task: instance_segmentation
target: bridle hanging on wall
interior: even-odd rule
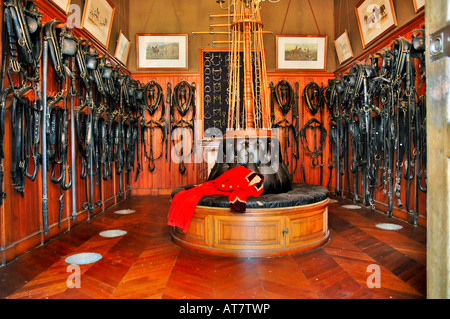
[[[321,88],[317,83],[313,82],[309,82],[304,89],[304,94],[306,105],[310,113],[314,116],[325,107],[324,103],[324,99],[323,92]]]
[[[297,169],[299,156],[299,145],[298,136],[299,138],[298,125],[299,120],[298,117],[299,112],[298,109],[298,88],[298,83],[296,83],[296,90],[294,90],[290,83],[285,80],[281,80],[274,86],[273,82],[270,83],[271,97],[271,124],[272,128],[280,128],[283,132],[285,146],[284,149],[283,160],[286,166],[289,167],[289,158],[288,149],[291,143],[290,139],[290,135],[292,132],[293,139],[295,144],[292,155],[293,155],[295,165],[291,175],[294,175]],[[275,123],[275,102],[277,105],[279,110],[281,111],[282,119]],[[291,111],[291,121],[288,120],[287,116]]]
[[[47,104],[47,111],[50,116],[50,121],[47,127],[48,144],[54,145],[54,149],[49,152],[48,145],[42,145],[47,152],[49,159],[47,163],[52,165],[51,177],[51,181],[56,184],[60,184],[60,191],[61,195],[59,199],[60,205],[58,227],[61,227],[62,214],[64,207],[64,191],[69,190],[72,184],[72,178],[71,167],[68,162],[68,145],[69,111],[67,107],[67,101],[69,93],[68,84],[68,79],[73,77],[69,65],[69,58],[75,56],[77,49],[77,44],[72,31],[68,29],[66,24],[62,24],[57,20],[51,20],[44,25],[44,40],[47,41],[49,53],[50,61],[54,71],[56,80],[60,89],[53,101]],[[60,100],[64,103],[63,108],[54,109]],[[59,165],[59,177],[56,177],[56,165]],[[65,179],[68,178],[67,184]]]
[[[149,171],[152,172],[156,169],[155,161],[161,158],[164,153],[164,148],[162,147],[159,156],[155,157],[154,152],[153,145],[155,130],[161,130],[161,138],[160,142],[163,146],[166,141],[166,129],[164,119],[165,112],[164,95],[162,88],[156,81],[152,80],[144,86],[145,110],[149,113],[150,118],[147,122],[146,118],[146,114],[144,111],[142,130],[142,141],[144,149],[144,160],[149,160],[148,167]],[[149,132],[149,137],[150,149],[148,154],[147,152],[146,133],[147,129]],[[160,114],[159,118],[155,120],[153,116],[157,116],[158,109],[160,109]]]
[[[402,37],[395,39],[389,47],[368,55],[364,62],[354,62],[346,74],[341,74],[330,82],[336,90],[336,101],[333,100],[331,90],[327,97],[327,102],[331,120],[335,120],[334,126],[348,127],[348,133],[338,128],[330,128],[332,137],[337,148],[345,148],[347,135],[349,134],[352,155],[350,169],[344,170],[349,182],[351,173],[354,178],[353,187],[354,201],[363,203],[374,208],[374,191],[376,187],[383,187],[383,193],[388,193],[387,214],[392,218],[394,207],[394,197],[398,208],[404,206],[411,219],[411,224],[416,224],[419,216],[419,192],[426,192],[426,109],[424,105],[424,96],[419,96],[416,87],[416,76],[425,81],[424,56],[425,48],[424,29],[419,29],[412,32],[410,41]],[[410,208],[410,192],[415,176],[415,209]],[[360,185],[363,190],[362,201],[357,191]],[[340,156],[336,156],[336,163],[340,166]],[[361,186],[359,182],[359,175],[361,175]],[[350,160],[345,159],[346,166]],[[339,194],[339,183],[336,188]],[[401,182],[405,179],[405,187]]]
[[[170,111],[171,126],[170,133],[174,146],[174,151],[179,160],[179,173],[184,174],[186,170],[185,159],[195,153],[195,130],[194,126],[195,114],[195,90],[196,88],[195,83],[190,84],[186,81],[182,80],[173,88],[172,101]],[[185,154],[184,151],[184,138],[186,129],[192,133],[192,146],[189,153]],[[173,139],[175,130],[178,132],[182,131],[182,137],[181,148],[177,149],[174,138]],[[175,109],[182,119],[177,120]],[[186,117],[191,109],[192,111],[190,118]]]
[[[3,191],[3,164],[4,154],[3,145],[5,130],[4,126],[6,102],[8,96],[12,94],[11,106],[12,154],[11,177],[16,190],[24,197],[25,176],[33,182],[39,170],[40,160],[39,148],[40,110],[40,74],[39,70],[42,53],[42,24],[41,19],[44,15],[37,10],[33,1],[6,0],[3,4],[3,27],[2,38],[3,48],[1,65],[0,84],[2,89],[0,111],[0,167],[0,206],[7,194]],[[32,174],[28,174],[29,150],[33,156],[34,170]],[[34,93],[34,101],[30,101],[26,96],[32,89]],[[9,87],[4,85],[5,75],[8,79]],[[13,75],[18,75],[16,83],[14,83]]]
[[[299,133],[305,155],[311,157],[313,167],[320,166],[320,186],[323,182],[323,150],[327,135],[327,131],[323,124],[323,114],[325,106],[325,98],[324,94],[326,89],[318,85],[318,84],[311,80],[305,87],[303,93],[303,98],[309,112],[314,116],[320,111],[320,121],[313,117],[303,126]],[[313,132],[314,140],[314,145],[312,150],[308,144],[307,131],[309,130]],[[319,139],[317,137],[317,132],[321,133]]]

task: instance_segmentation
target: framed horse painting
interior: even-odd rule
[[[345,30],[345,32],[340,35],[334,42],[340,65],[341,64],[353,57],[354,57],[353,50],[352,50],[347,30]]]
[[[327,35],[276,35],[276,69],[288,71],[289,70],[326,70],[327,56]]]
[[[87,33],[93,37],[102,45],[107,49],[108,47],[111,31],[114,16],[115,8],[110,0],[86,0],[85,3],[81,25],[82,29],[88,32]]]
[[[117,41],[117,44],[114,56],[115,57],[125,66],[127,65],[127,61],[130,47],[131,43],[124,34],[122,30],[120,30],[119,37]]]
[[[156,69],[175,70],[184,70],[188,69],[188,34],[143,34],[137,33],[136,38],[137,69],[140,70]]]
[[[355,9],[359,28],[363,46],[365,48],[376,41],[377,39],[381,37],[397,25],[397,22],[394,5],[392,0],[362,0],[356,5]]]

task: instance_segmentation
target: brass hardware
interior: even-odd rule
[[[234,17],[234,14],[210,14],[210,19],[217,18],[230,17]]]
[[[228,27],[232,24],[228,23],[223,23],[225,24],[210,24],[210,28],[217,27]]]
[[[448,25],[443,28],[437,31],[430,35],[429,39],[429,43],[430,61],[433,62],[440,59],[444,57],[450,56],[450,25]]]
[[[194,31],[192,32],[193,36],[195,34],[230,34],[230,32],[228,31]]]

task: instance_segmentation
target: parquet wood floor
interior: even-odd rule
[[[350,210],[340,207],[351,202],[343,199],[329,205],[330,240],[325,246],[312,252],[275,258],[244,259],[210,256],[183,249],[172,243],[166,217],[170,203],[170,196],[141,196],[131,198],[22,256],[0,269],[0,298],[109,299],[141,299],[146,298],[187,299],[339,299],[344,298],[363,299],[422,299],[426,298],[426,230],[396,219],[390,219],[383,214],[366,209]],[[67,279],[71,273],[67,271],[66,257],[81,252],[94,252],[102,254],[103,258],[93,264],[81,265],[80,288],[68,288]],[[368,288],[368,265],[378,265],[380,270],[380,288]],[[111,229],[127,230],[127,234],[117,238],[104,238],[98,233]],[[385,222],[400,224],[404,228],[398,231],[379,230],[374,225]],[[134,209],[136,213],[128,215],[118,215],[113,212],[120,209]]]

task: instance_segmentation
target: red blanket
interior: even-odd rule
[[[214,180],[203,183],[178,192],[172,200],[168,216],[168,224],[172,226],[177,226],[183,229],[183,232],[187,232],[198,202],[205,196],[212,195],[226,195],[229,199],[231,211],[238,213],[244,213],[246,209],[247,196],[259,196],[263,191],[263,183],[264,179],[263,175],[254,172],[242,166],[238,166],[227,171]]]

